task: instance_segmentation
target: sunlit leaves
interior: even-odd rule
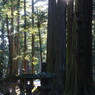
[[[13,60],[22,60],[22,56],[17,55]]]
[[[7,42],[5,42],[7,45],[7,56],[5,55],[7,58],[8,59],[9,57],[8,52],[9,54],[8,47],[8,43],[9,45],[8,38],[8,33],[6,25],[6,15],[8,15],[8,21],[10,33],[9,37],[10,36],[14,37],[14,44],[15,50],[13,51],[16,51],[17,47],[16,45],[18,44],[17,42],[18,38],[19,38],[19,44],[20,42],[19,49],[19,54],[16,54],[18,52],[15,52],[15,56],[14,56],[13,60],[18,61],[16,60],[20,60],[22,62],[24,59],[25,57],[25,60],[30,61],[31,64],[32,56],[31,58],[32,50],[32,34],[35,34],[35,48],[34,46],[35,53],[35,57],[33,58],[34,62],[33,64],[35,65],[39,64],[39,58],[40,60],[39,55],[40,57],[39,53],[40,49],[39,42],[39,38],[38,23],[39,20],[40,24],[41,35],[42,43],[42,49],[43,59],[45,62],[46,58],[46,44],[47,30],[46,32],[47,28],[47,11],[44,7],[46,6],[44,5],[43,4],[43,8],[39,7],[39,3],[38,2],[44,3],[42,2],[47,0],[35,0],[35,4],[34,9],[35,9],[34,14],[32,14],[31,10],[32,12],[31,0],[25,0],[27,1],[26,4],[26,26],[24,22],[25,17],[24,12],[24,4],[23,0],[20,1],[20,6],[18,6],[18,0],[12,0],[12,3],[11,0],[4,0],[7,2],[2,2],[2,0],[1,0],[0,5],[0,19],[1,21],[5,21],[5,25],[4,27],[6,35],[6,38]],[[24,56],[24,32],[26,32],[27,36],[26,40],[28,41],[26,41],[27,47],[27,51],[25,53],[26,56]],[[32,18],[34,18],[34,27],[32,27]],[[14,30],[12,34],[11,32],[11,28],[12,26],[14,27]],[[11,21],[13,17],[13,20],[13,25],[12,25],[11,26]],[[18,22],[18,15],[19,17],[19,25]],[[12,15],[12,10],[13,12],[13,16]],[[18,29],[18,25],[19,27],[19,32]],[[19,9],[19,14],[18,12]],[[1,54],[1,50],[0,52]],[[19,37],[18,36],[19,34]],[[8,64],[8,61],[7,62]]]
[[[38,64],[38,58],[36,57],[31,58],[34,60],[33,64],[36,65]]]

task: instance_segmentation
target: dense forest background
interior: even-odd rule
[[[40,69],[39,67],[41,62],[46,62],[46,48],[47,30],[47,1],[37,0],[38,1],[30,0],[26,0],[28,1],[22,0],[9,0],[7,1],[5,0],[3,1],[4,0],[0,1],[0,32],[1,30],[0,35],[0,63],[3,65],[4,69],[3,74],[11,73],[20,74],[22,70],[23,69],[19,69],[22,68],[25,70],[26,67],[28,71],[24,71],[28,73],[33,72],[32,70],[35,66],[35,72],[36,72],[40,71]],[[23,64],[24,63],[26,64]],[[16,71],[13,71],[14,70]]]
[[[49,95],[94,95],[95,81],[95,0],[0,0],[0,77],[2,78],[6,78],[6,76],[18,75],[25,74],[37,74],[42,71],[42,62],[43,64],[47,63],[45,71],[49,72],[50,74],[54,73],[56,78],[52,80],[51,80],[47,83],[53,88]]]

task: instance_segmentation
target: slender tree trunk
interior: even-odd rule
[[[0,65],[2,63],[3,65],[4,55],[4,46],[5,48],[4,43],[5,43],[4,40],[4,29],[5,21],[2,21],[1,26],[1,33],[0,37],[2,42],[1,43],[0,48],[1,52],[0,56],[1,54],[0,59]]]
[[[12,54],[11,53],[12,56],[12,74],[16,74],[16,61],[14,59],[16,56],[15,48],[14,35],[14,4],[13,6],[14,1],[12,0],[11,1],[11,30],[10,28],[11,33],[10,38],[11,36],[11,44],[12,50],[11,48]]]
[[[26,30],[24,33],[24,72],[27,73],[26,67],[27,69],[27,63],[25,62],[27,62],[25,58],[26,56],[27,47],[26,40]],[[26,0],[24,0],[24,29],[26,29]]]
[[[9,26],[8,15],[6,13],[5,21],[7,33],[8,42],[10,42],[9,33]],[[10,70],[11,63],[10,65],[11,60],[10,62],[11,59],[10,52],[9,50],[9,58],[8,63],[8,67],[6,72],[8,73],[6,74],[11,74],[8,72],[12,72]],[[4,5],[7,4],[8,1],[6,0],[2,0],[2,1]],[[9,47],[10,49],[10,45],[9,43]]]
[[[38,29],[39,35],[39,39],[40,51],[40,71],[43,69],[41,68],[42,66],[42,43],[41,34],[40,25],[40,21],[38,19]]]
[[[20,5],[20,0],[16,1],[18,2],[17,5],[17,33],[16,38],[17,36],[16,40],[16,44],[17,52],[17,56],[21,55],[20,54],[20,39],[19,35],[20,31],[20,22],[19,24],[20,20],[20,7],[19,9]],[[16,73],[18,76],[18,69],[19,59],[17,59],[16,63],[17,61],[16,66]]]
[[[8,67],[8,71],[9,75],[12,75],[12,54],[11,56],[12,53],[11,48],[12,50],[11,44],[11,40],[10,35],[9,26],[8,15],[6,15],[6,24],[8,36],[9,48],[9,58]]]
[[[20,53],[20,48],[19,50],[20,46],[20,39],[19,35],[20,31],[20,0],[18,0],[18,7],[17,14],[18,12],[17,23],[17,33],[18,31],[17,35],[18,34],[17,38],[18,36],[17,41],[18,45],[17,46],[17,55],[21,54]]]
[[[5,27],[4,29],[5,21],[2,21],[1,25],[0,29],[1,27],[1,33],[0,37],[2,42],[1,41],[0,48],[0,52],[1,50],[0,55],[0,80],[3,76],[3,72],[4,62],[4,58],[5,48],[4,44],[5,46],[4,35],[4,31]]]
[[[34,68],[34,63],[33,65],[34,62],[35,50],[34,51],[35,45],[35,36],[36,35],[32,34],[32,73],[35,73]],[[32,0],[32,29],[34,26],[34,0]]]

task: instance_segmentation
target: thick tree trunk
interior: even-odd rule
[[[62,95],[63,93],[64,88],[65,74],[66,57],[66,1],[64,0],[58,0],[58,2],[56,2],[56,0],[54,1],[55,0],[50,1],[52,0],[49,0],[49,13],[48,28],[48,36],[47,51],[47,64],[48,66],[47,70],[52,73],[54,72],[56,75],[56,79],[55,81],[57,82],[53,83],[56,85],[54,86],[55,88],[53,92],[52,95]]]
[[[92,61],[92,34],[91,29],[92,25],[91,27],[92,19],[92,0],[78,0],[77,4],[78,2],[78,4],[76,12],[77,11],[76,15],[77,13],[77,57],[76,72],[76,83],[75,88],[76,90],[75,95],[91,95],[91,92],[90,92],[92,88],[92,63],[91,59]]]
[[[56,25],[55,21],[56,23],[55,19],[56,21],[56,13],[55,15],[56,7],[56,0],[48,0],[49,4],[48,13],[48,27],[47,40],[47,71],[53,73],[54,73],[55,67],[55,60],[54,47],[54,37],[55,33],[54,35]]]
[[[57,22],[56,26],[56,30],[54,35],[55,37],[55,42],[53,43],[55,43],[54,47],[55,53],[55,58],[56,56],[55,61],[55,73],[58,81],[57,81],[59,86],[56,90],[59,92],[56,92],[56,95],[62,95],[63,94],[64,86],[65,79],[65,75],[66,71],[65,73],[66,67],[65,69],[66,63],[66,1],[64,0],[58,0],[58,2],[56,10],[57,10],[56,15],[57,19],[56,17],[56,24]],[[64,85],[61,85],[62,84]]]
[[[65,90],[64,94],[66,95],[70,93],[73,93],[73,88],[75,88],[71,85],[73,84],[74,86],[74,79],[72,82],[72,77],[74,77],[72,73],[75,73],[72,71],[76,70],[74,68],[74,64],[73,66],[74,62],[72,61],[76,59],[71,60],[73,59],[71,58],[75,58],[74,55],[75,54],[73,50],[74,48],[74,46],[73,41],[77,41],[73,38],[75,38],[73,35],[75,34],[73,30],[74,30],[73,27],[73,23],[74,25],[73,21],[74,15],[74,10],[73,12],[74,5],[73,7],[74,0],[70,0],[68,3],[67,8],[67,46],[66,50],[67,48],[66,52],[67,50],[66,57],[66,77],[65,86]]]

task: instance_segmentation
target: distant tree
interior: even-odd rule
[[[16,53],[17,51],[16,56],[17,57],[16,64],[16,73],[18,76],[18,69],[19,59],[18,59],[20,55],[20,0],[18,0],[17,3],[17,24],[16,31],[17,29],[16,41],[15,46],[16,44]]]
[[[12,60],[12,65],[11,66],[12,70],[12,74],[15,74],[16,72],[16,63],[14,59],[16,57],[15,46],[15,41],[14,36],[15,38],[14,31],[14,11],[15,7],[14,4],[14,0],[11,0],[11,2],[8,2],[12,5],[10,7],[11,11],[10,9],[11,13],[10,22],[11,23],[10,34],[11,44],[10,42],[11,46],[11,50]]]
[[[5,40],[4,33],[5,35],[4,31],[5,33],[4,29],[5,21],[4,21],[0,24],[2,24],[0,28],[2,29],[0,29],[1,31],[1,35],[0,36],[1,40],[0,47],[0,64],[2,64],[4,59],[4,52],[5,50],[4,51],[5,47],[4,49],[5,45],[4,47],[5,43],[4,45],[5,41],[4,38]]]
[[[2,21],[0,29],[1,35],[0,36],[1,40],[0,47],[0,78],[2,78],[4,73],[3,72],[4,67],[3,69],[4,65],[5,67],[4,60],[5,48],[5,35],[4,37],[5,33],[5,28],[4,27],[5,23],[5,19],[4,21]]]
[[[46,22],[47,17],[46,12],[41,11],[37,13],[37,21],[38,19],[37,25],[38,29],[39,43],[39,51],[40,55],[39,53],[40,57],[40,65],[39,66],[40,72],[42,68],[40,67],[42,67],[43,57],[42,52],[43,54],[42,49],[42,38],[41,33],[42,35],[41,31],[42,33],[41,26],[44,25],[42,24]]]
[[[35,48],[34,50],[35,46],[35,36],[32,32],[32,73],[36,72],[34,70],[34,63],[33,65],[34,61],[35,53]],[[32,0],[32,28],[34,28],[34,0]]]
[[[27,27],[26,23],[27,25],[26,12],[26,0],[24,0],[24,30],[25,28],[24,35],[24,61],[23,59],[24,63],[23,66],[24,64],[24,72],[27,73],[27,69],[26,71],[27,67],[27,60],[25,59],[27,51],[27,36],[26,31]]]
[[[41,35],[40,24],[40,20],[38,18],[38,29],[39,35],[39,39],[40,51],[40,64],[39,67],[40,65],[40,70],[41,70],[42,58],[42,42]]]
[[[32,69],[34,73],[34,64],[36,69],[37,67],[38,69],[39,59],[39,45],[38,30],[36,22],[37,22],[37,18],[35,17],[36,7],[35,9],[36,5],[38,8],[37,2],[43,2],[39,0],[36,2],[32,0],[33,4],[32,16],[30,10],[25,10],[31,8],[31,6],[29,6],[30,1],[29,0],[25,2],[24,0],[16,0],[18,1],[12,0],[2,0],[0,3],[0,20],[2,23],[5,18],[6,20],[6,26],[4,26],[5,30],[5,34],[9,36],[7,37],[6,42],[6,46],[9,46],[6,48],[10,48],[7,50],[7,54],[4,54],[4,57],[6,57],[6,60],[3,61],[9,60],[8,63],[8,71],[10,75],[13,74],[18,74],[18,68],[22,67],[22,65],[25,66],[24,69],[26,69],[26,65],[22,64],[24,63],[27,64],[32,62],[33,64]],[[46,29],[44,25],[40,27],[43,35],[44,33],[45,35],[43,38],[42,43],[44,43],[42,47],[43,48],[44,56],[43,56],[45,61],[46,59],[45,55],[46,51],[46,33],[45,33]],[[33,23],[31,28],[31,17],[33,18],[32,21]],[[26,44],[27,46],[27,51],[25,50]],[[22,62],[24,61],[23,59],[27,60],[27,62]],[[32,37],[29,35],[32,34]],[[34,20],[35,18],[35,22],[34,24]],[[8,39],[8,44],[7,42]],[[32,59],[31,57],[32,54]],[[28,69],[31,67],[27,68]],[[37,68],[36,70],[38,71]],[[43,31],[42,29],[43,27]],[[26,38],[25,36],[26,34]],[[27,39],[27,43],[26,42]],[[36,42],[36,46],[35,44]],[[26,51],[26,53],[24,52]],[[8,54],[9,52],[9,56]],[[34,32],[35,31],[37,32]]]

